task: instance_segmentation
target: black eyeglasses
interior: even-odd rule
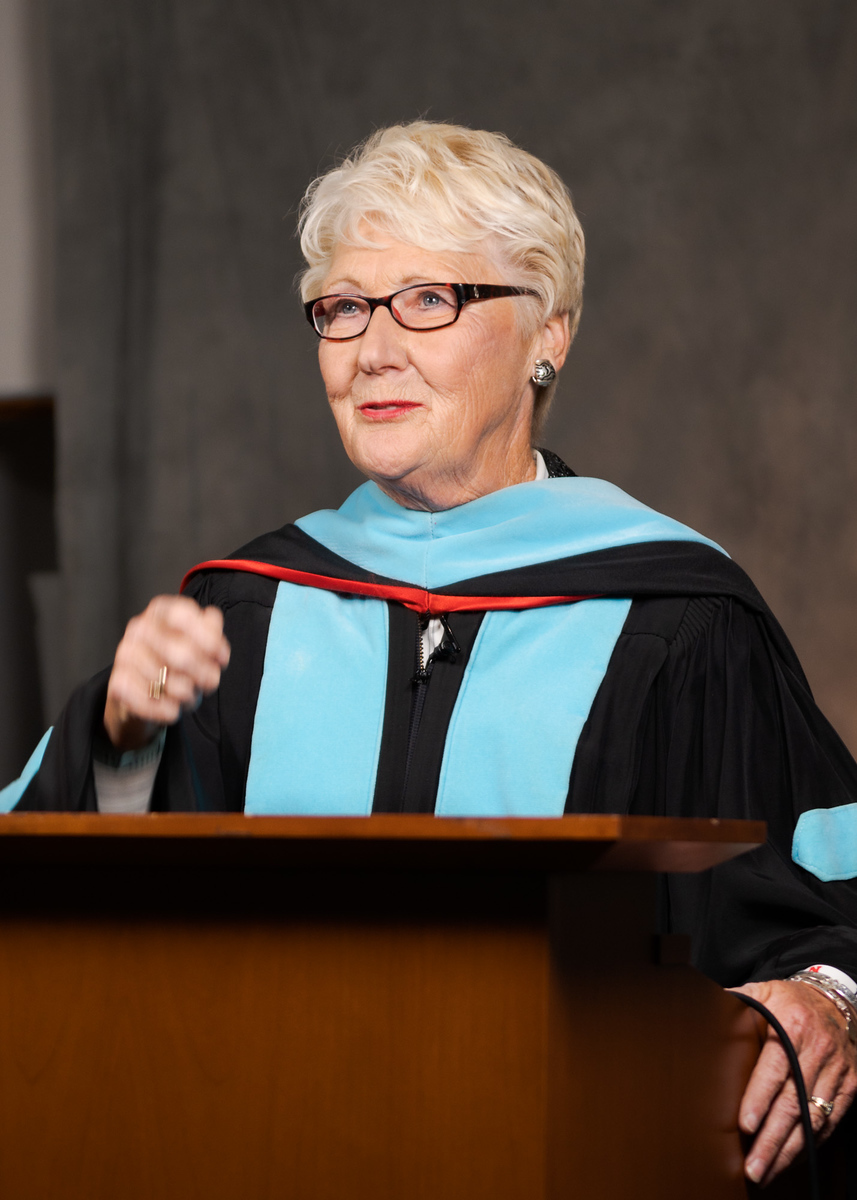
[[[428,331],[448,326],[456,322],[464,304],[498,297],[521,296],[538,297],[538,293],[528,288],[499,285],[444,283],[431,283],[410,286],[385,297],[376,298],[345,294],[332,294],[304,303],[307,319],[321,338],[329,340],[348,340],[361,336],[365,331],[376,308],[385,306],[399,325],[409,330]]]

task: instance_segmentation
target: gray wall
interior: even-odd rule
[[[53,386],[53,332],[52,255],[53,201],[50,183],[46,30],[41,0],[0,0],[0,731],[0,786],[17,774],[43,729],[45,698],[37,649],[37,614],[29,586],[35,577],[50,590],[55,565],[52,511],[53,435],[49,396]]]
[[[44,15],[41,0],[0,0],[0,400],[51,391],[53,383],[53,327],[50,169],[47,72]]]
[[[156,590],[174,588],[186,567],[312,508],[339,503],[356,479],[339,447],[314,366],[315,345],[289,285],[299,262],[292,234],[295,207],[310,175],[377,125],[422,114],[502,130],[556,166],[572,186],[590,246],[587,298],[579,341],[566,370],[547,441],[581,472],[604,476],[716,538],[754,575],[796,643],[822,702],[852,746],[857,746],[855,585],[857,581],[857,412],[852,393],[857,371],[857,6],[852,0],[698,0],[688,4],[643,0],[468,4],[439,0],[426,11],[388,0],[362,5],[285,0],[53,0],[50,5],[58,188],[60,528],[66,607],[67,679],[106,663],[125,619]]]

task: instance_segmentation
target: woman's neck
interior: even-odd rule
[[[499,460],[485,459],[466,472],[414,471],[399,479],[394,480],[375,477],[374,481],[385,494],[403,507],[425,511],[443,511],[456,507],[503,488],[535,480],[537,473],[537,463],[532,449],[528,444],[522,453],[510,454]]]

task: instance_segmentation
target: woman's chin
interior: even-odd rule
[[[364,432],[349,449],[349,456],[360,471],[382,485],[387,484],[394,486],[425,464],[428,457],[426,448],[418,437],[414,437],[412,431],[387,425]]]

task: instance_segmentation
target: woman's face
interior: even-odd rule
[[[530,379],[536,359],[549,358],[559,369],[568,349],[567,321],[559,316],[526,338],[520,331],[515,309],[522,299],[506,297],[465,304],[456,323],[433,331],[410,331],[398,325],[387,308],[376,309],[363,336],[348,342],[320,341],[319,362],[327,393],[346,451],[354,464],[396,501],[408,507],[438,510],[452,507],[500,488],[534,478],[534,466],[530,441],[535,387]],[[438,282],[513,284],[491,259],[479,253],[437,254],[392,241],[378,248],[338,247],[323,287],[323,294],[342,292],[374,297],[387,295],[412,284]]]

